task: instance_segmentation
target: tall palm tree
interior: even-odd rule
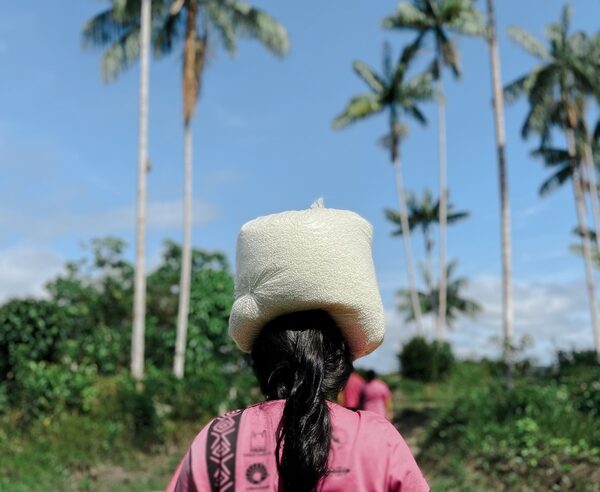
[[[182,46],[183,64],[182,81],[184,137],[184,185],[182,270],[181,275],[176,348],[174,360],[174,372],[177,377],[183,377],[188,315],[191,270],[192,184],[192,121],[201,86],[202,77],[208,51],[213,44],[219,44],[231,55],[236,53],[238,38],[244,37],[256,39],[271,52],[278,55],[286,54],[289,46],[288,35],[284,27],[268,14],[239,0],[155,0],[152,5],[154,18],[153,43],[155,56],[159,58],[174,52],[177,46]],[[114,7],[90,20],[86,28],[90,41],[97,45],[108,46],[104,56],[103,64],[115,76],[130,65],[139,55],[139,20],[134,13],[141,0],[111,0]],[[118,5],[124,5],[129,15],[113,19],[110,13]]]
[[[474,317],[481,312],[482,308],[476,301],[465,297],[462,292],[467,285],[467,279],[463,277],[453,277],[457,267],[457,262],[450,262],[447,266],[447,287],[448,291],[446,309],[446,317],[448,321],[448,325],[452,327],[455,321],[461,316]],[[436,315],[439,309],[439,286],[435,286],[427,292],[419,292],[419,297],[422,313],[427,314]],[[414,319],[414,311],[408,297],[408,291],[402,290],[398,292],[399,298],[399,302],[398,307],[400,311],[405,313],[407,322]],[[429,277],[425,269],[422,273],[426,283],[432,284],[434,280],[426,278]]]
[[[357,95],[350,100],[343,111],[333,120],[333,128],[340,129],[361,120],[383,112],[387,112],[389,131],[383,140],[390,153],[390,159],[395,171],[397,199],[401,216],[408,282],[418,332],[422,332],[420,307],[415,284],[412,255],[399,148],[401,140],[407,133],[407,127],[399,121],[401,115],[410,117],[422,125],[426,125],[426,118],[419,107],[420,103],[433,99],[435,93],[431,81],[431,76],[428,72],[408,79],[408,70],[416,58],[419,46],[416,42],[404,48],[397,64],[393,65],[390,45],[385,42],[383,52],[383,73],[379,74],[362,62],[355,60],[353,67],[356,74],[368,85],[370,92]]]
[[[508,171],[506,161],[506,136],[504,114],[504,97],[502,89],[500,59],[497,35],[495,10],[493,0],[487,0],[487,42],[489,46],[494,115],[495,137],[496,144],[500,203],[501,243],[502,267],[502,307],[503,345],[503,358],[507,371],[508,384],[512,385],[512,366],[511,362],[513,323],[512,280],[512,258],[510,210],[508,183]]]
[[[433,38],[435,49],[435,55],[430,69],[437,83],[438,97],[439,175],[440,200],[439,217],[440,226],[439,231],[440,299],[440,311],[437,318],[438,338],[442,338],[445,327],[446,281],[446,236],[447,208],[446,131],[445,100],[442,79],[442,69],[445,67],[450,69],[457,79],[461,73],[458,50],[454,41],[449,37],[450,32],[462,35],[481,36],[485,30],[480,14],[473,6],[473,0],[413,0],[409,2],[399,2],[396,13],[383,19],[382,24],[384,28],[411,30],[416,31],[419,45],[427,36]]]
[[[434,241],[431,235],[431,230],[434,225],[439,224],[439,217],[440,199],[434,200],[432,192],[426,188],[419,199],[414,193],[408,193],[407,202],[409,230],[420,229],[423,236],[424,245],[424,249],[426,257],[426,268],[429,290],[433,285],[433,260],[432,256],[434,244]],[[456,211],[452,203],[447,202],[447,224],[450,225],[458,222],[470,216],[468,211]],[[392,232],[392,236],[402,236],[401,216],[396,210],[390,209],[386,209],[385,214],[388,220],[399,227]]]
[[[140,67],[138,159],[137,197],[136,214],[136,248],[134,282],[133,324],[131,348],[131,371],[133,378],[139,381],[143,379],[144,373],[144,345],[146,299],[145,252],[147,193],[148,149],[149,61],[151,21],[151,0],[142,0],[139,9],[139,24],[126,29],[139,31],[137,35],[140,54]],[[134,19],[138,16],[125,3],[114,3],[113,8],[103,13],[103,21],[104,29],[108,29],[119,24],[130,24],[130,19]],[[84,29],[84,42],[95,44],[97,39],[103,37],[104,33],[99,27],[88,23]],[[103,63],[103,72],[105,80],[110,80],[113,76],[111,65],[106,63],[106,57]]]
[[[583,94],[590,94],[600,101],[600,65],[589,61],[589,39],[581,32],[569,37],[570,8],[567,4],[563,10],[560,22],[549,26],[545,31],[550,43],[549,49],[524,30],[512,27],[509,34],[524,48],[542,62],[534,70],[511,83],[505,89],[505,94],[510,101],[522,96],[527,96],[530,108],[523,127],[522,133],[525,138],[533,131],[541,135],[541,147],[548,144],[552,136],[550,124],[559,120],[559,128],[565,131],[570,169],[570,180],[572,185],[579,229],[583,232],[582,241],[587,291],[596,350],[600,357],[600,326],[597,311],[589,235],[586,223],[586,213],[584,193],[582,185],[582,161],[578,158],[576,134],[577,125],[582,117],[577,103]]]

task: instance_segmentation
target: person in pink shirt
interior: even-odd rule
[[[369,370],[366,374],[366,382],[362,388],[361,397],[361,409],[375,413],[391,421],[393,417],[392,402],[392,395],[388,385],[378,378],[375,371]]]
[[[318,204],[309,210],[289,212],[259,218],[243,226],[238,239],[235,300],[230,318],[230,334],[241,349],[250,352],[253,370],[266,401],[215,418],[201,430],[182,459],[167,488],[167,492],[317,492],[429,492],[429,487],[403,438],[388,420],[373,412],[349,410],[334,402],[353,371],[353,360],[371,352],[382,342],[385,328],[384,313],[375,279],[370,246],[372,229],[369,223],[352,212],[322,208]]]
[[[356,411],[360,408],[360,402],[362,390],[365,384],[364,380],[357,372],[353,371],[350,375],[346,384],[341,394],[341,399],[340,403],[346,408]]]

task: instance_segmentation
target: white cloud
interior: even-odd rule
[[[542,363],[550,363],[558,349],[589,349],[593,347],[592,332],[584,282],[580,280],[564,282],[539,282],[515,281],[513,286],[514,318],[514,330],[515,340],[519,340],[524,336],[531,338],[533,345],[524,352]],[[475,320],[464,319],[458,320],[454,329],[447,332],[447,339],[452,345],[456,354],[463,358],[499,357],[500,353],[500,338],[502,334],[501,283],[498,277],[485,275],[473,278],[465,294],[481,303],[483,311]],[[396,371],[398,367],[396,355],[401,343],[415,335],[414,325],[404,323],[403,316],[394,309],[388,309],[386,313],[387,325],[386,339],[381,347],[372,354],[358,361],[357,365],[364,367],[373,367],[382,372]],[[432,333],[432,322],[426,319],[425,324],[428,334]]]
[[[0,251],[0,303],[12,297],[33,296],[44,296],[44,284],[61,270],[64,264],[64,259],[53,252],[32,248],[12,247]]]

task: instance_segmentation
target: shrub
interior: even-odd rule
[[[15,397],[20,406],[24,423],[28,423],[44,415],[55,416],[66,410],[87,411],[87,402],[93,395],[94,390],[92,384],[96,375],[95,368],[87,366],[79,366],[67,367],[42,361],[30,361],[21,361],[16,371],[15,384]]]
[[[12,300],[0,307],[0,380],[13,381],[15,368],[20,358],[25,358],[30,361],[36,361],[57,362],[60,356],[59,343],[69,335],[71,319],[66,310],[54,303],[44,300],[25,299],[23,300]]]
[[[426,457],[434,460],[453,452],[465,459],[470,458],[475,460],[490,472],[494,472],[494,462],[497,470],[512,470],[524,475],[535,469],[543,460],[546,465],[559,462],[565,457],[576,457],[580,459],[595,459],[600,453],[600,431],[589,431],[596,428],[593,418],[579,414],[565,386],[549,383],[544,386],[521,381],[512,388],[507,388],[498,382],[474,389],[453,401],[447,408],[443,409],[430,426],[423,449]]]
[[[120,406],[122,418],[126,422],[126,427],[132,430],[132,443],[143,449],[148,449],[149,446],[163,442],[165,433],[164,424],[164,420],[158,413],[154,394],[151,386],[144,385],[141,389],[137,387],[137,383],[130,378],[124,376],[119,383],[119,388],[118,399]]]
[[[405,344],[399,355],[400,365],[402,375],[408,378],[427,382],[430,381],[438,381],[444,378],[450,371],[454,363],[454,358],[451,347],[447,342],[429,342],[425,339],[421,337],[415,337]]]

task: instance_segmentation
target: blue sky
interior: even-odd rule
[[[291,48],[288,58],[278,60],[252,41],[241,41],[236,59],[214,49],[205,77],[194,124],[195,156],[194,188],[196,220],[193,234],[195,246],[225,251],[233,263],[236,235],[242,223],[259,215],[304,207],[322,195],[328,207],[353,209],[375,224],[374,256],[389,323],[388,338],[383,349],[363,362],[391,370],[399,341],[414,331],[394,310],[394,292],[406,283],[401,241],[391,238],[382,210],[396,204],[392,170],[385,153],[374,143],[385,130],[384,116],[337,133],[331,129],[331,121],[351,96],[366,89],[350,68],[356,58],[379,69],[382,43],[388,39],[397,53],[412,36],[379,29],[380,18],[394,10],[395,1],[337,0],[316,3],[264,0],[253,2],[278,18],[290,30]],[[47,2],[38,1],[5,4],[0,27],[0,297],[41,293],[43,283],[58,271],[65,260],[81,257],[80,241],[108,234],[118,235],[133,244],[139,67],[135,66],[111,85],[102,84],[99,69],[100,51],[82,49],[81,29],[85,21],[107,5],[103,1]],[[449,258],[458,259],[461,273],[471,278],[470,294],[484,304],[485,312],[475,321],[461,320],[449,337],[462,355],[496,354],[500,322],[498,194],[487,46],[480,40],[462,39],[459,43],[465,76],[457,83],[446,76],[449,183],[451,198],[458,208],[470,210],[471,218],[449,230]],[[541,200],[536,192],[546,173],[528,154],[535,141],[523,142],[518,132],[527,108],[521,103],[507,108],[508,161],[512,211],[517,334],[534,338],[533,354],[544,360],[555,347],[592,347],[592,336],[587,312],[581,260],[567,252],[576,218],[569,187]],[[149,264],[156,264],[165,238],[179,240],[182,179],[180,55],[151,63],[149,214]],[[505,83],[531,69],[535,61],[505,36],[507,26],[517,24],[541,38],[545,25],[559,18],[562,0],[531,1],[504,0],[497,3],[503,78]],[[402,150],[406,187],[415,190],[437,187],[437,146],[435,106],[425,107],[430,123],[426,129],[413,126]],[[600,4],[586,0],[574,1],[573,28],[596,32],[600,16]],[[416,235],[412,242],[417,255],[422,257],[421,239]]]

